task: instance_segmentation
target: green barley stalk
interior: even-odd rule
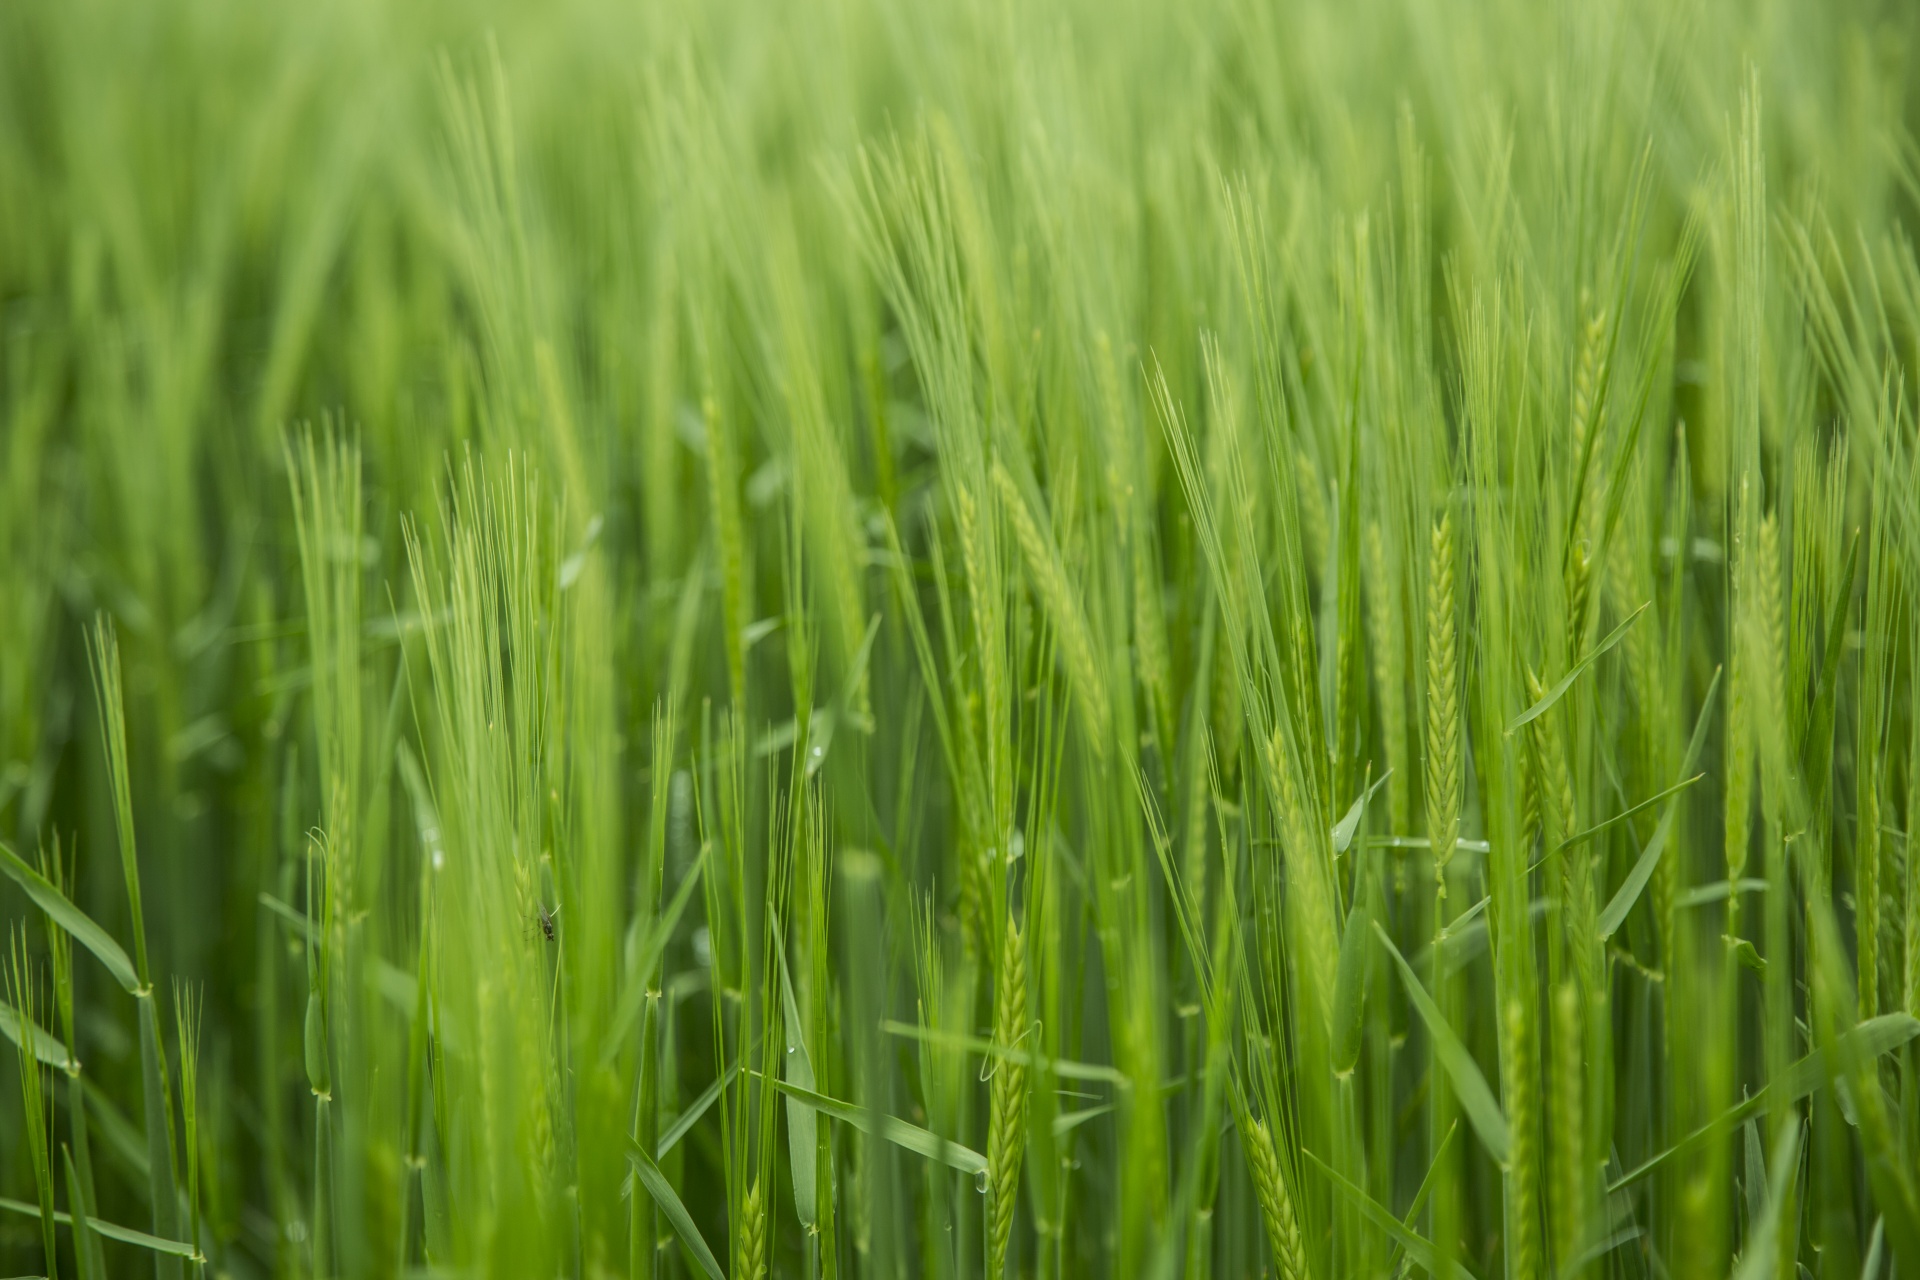
[[[140,989],[135,993],[139,1015],[145,1128],[153,1233],[164,1238],[178,1239],[178,1180],[167,1064],[148,958],[133,818],[119,644],[114,625],[102,614],[91,631],[89,652],[107,757],[123,873],[127,891]],[[178,1280],[182,1272],[178,1257],[156,1252],[155,1263],[157,1280]]]

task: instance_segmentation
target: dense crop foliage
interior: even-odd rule
[[[11,0],[0,4],[0,984],[0,1271],[67,1276],[928,1277],[1843,1277],[1920,1273],[1920,483],[1920,168],[1912,6],[1852,0],[1043,0],[717,0],[702,4]]]

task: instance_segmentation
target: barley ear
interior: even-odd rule
[[[1105,753],[1112,713],[1090,629],[1056,546],[1033,515],[1016,481],[1002,463],[994,462],[992,476],[1013,527],[1037,593],[1058,638],[1071,685],[1086,722],[1087,739],[1097,755]]]
[[[1437,899],[1445,901],[1447,869],[1457,844],[1462,785],[1458,672],[1454,625],[1454,557],[1451,512],[1443,512],[1432,533],[1428,581],[1427,656],[1426,795],[1428,831],[1434,863]]]
[[[1879,1013],[1878,981],[1878,948],[1881,915],[1880,800],[1877,780],[1870,776],[1863,784],[1858,826],[1855,896],[1856,901],[1857,969],[1859,1016],[1863,1022]]]
[[[766,1212],[760,1179],[756,1176],[742,1205],[735,1266],[732,1274],[739,1280],[757,1280],[766,1275]]]
[[[1393,832],[1404,832],[1408,825],[1407,774],[1408,729],[1404,681],[1404,653],[1395,605],[1397,597],[1393,564],[1388,561],[1381,525],[1376,520],[1368,524],[1365,547],[1367,569],[1364,578],[1376,693],[1388,760],[1394,769],[1387,779],[1389,815]]]
[[[1244,1143],[1250,1176],[1259,1203],[1269,1242],[1281,1280],[1305,1280],[1308,1275],[1299,1225],[1268,1126],[1262,1119],[1247,1124]]]
[[[1573,982],[1564,982],[1554,991],[1554,1049],[1552,1078],[1554,1158],[1554,1202],[1555,1254],[1561,1275],[1572,1275],[1572,1261],[1579,1256],[1584,1242],[1584,1131],[1582,1113],[1584,1074],[1579,994]]]
[[[1003,1058],[995,1064],[992,1088],[988,1160],[991,1222],[989,1277],[1003,1276],[1017,1199],[1026,1132],[1027,1074],[1025,1063]],[[995,1040],[1004,1047],[1017,1047],[1026,1025],[1026,959],[1024,937],[1010,920],[1006,929],[995,993]]]
[[[1509,1274],[1517,1280],[1531,1280],[1541,1272],[1538,1215],[1538,1156],[1532,1055],[1527,1016],[1521,1000],[1512,996],[1506,1002],[1504,1016],[1507,1045],[1504,1057],[1506,1108],[1511,1127],[1512,1141],[1506,1178],[1511,1254]]]

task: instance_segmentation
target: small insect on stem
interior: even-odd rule
[[[534,914],[528,918],[527,935],[530,940],[536,931],[548,942],[554,941],[556,934],[556,920],[561,908],[557,907],[550,909],[543,903],[539,903]]]

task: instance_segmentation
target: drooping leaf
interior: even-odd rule
[[[68,1147],[63,1143],[62,1152],[64,1173],[70,1205],[74,1240],[74,1257],[81,1280],[92,1280],[102,1272],[95,1266],[98,1255],[98,1248],[87,1207],[86,1199]]]
[[[1114,1104],[1106,1103],[1056,1115],[1052,1121],[1051,1128],[1054,1137],[1058,1140],[1079,1126],[1114,1110]]]
[[[663,1159],[713,1104],[740,1070],[740,1062],[734,1061],[668,1126],[660,1138],[656,1150],[656,1159]]]
[[[192,1260],[199,1256],[193,1246],[183,1241],[164,1238],[108,1222],[89,1219],[88,1226],[94,1234],[164,1255]],[[0,1210],[37,1218],[41,1215],[38,1206],[0,1196]],[[64,1211],[55,1211],[54,1218],[57,1223],[68,1226],[72,1223],[72,1216]]]
[[[816,1172],[818,1161],[817,1113],[802,1099],[789,1095],[787,1101],[790,1164],[794,1187],[795,1213],[804,1226],[811,1228],[816,1221],[817,1208]],[[782,943],[776,940],[775,948],[779,963],[786,1039],[784,1066],[788,1082],[809,1092],[815,1088],[815,1078],[802,1029],[803,1024],[793,990]]]
[[[1790,1118],[1775,1144],[1768,1177],[1768,1190],[1764,1211],[1747,1233],[1747,1245],[1735,1274],[1735,1280],[1764,1280],[1774,1274],[1779,1242],[1778,1226],[1781,1212],[1798,1174],[1799,1116]]]
[[[641,1011],[648,992],[644,975],[652,972],[665,948],[701,877],[708,851],[704,846],[688,870],[674,895],[645,938],[623,984],[620,999],[601,1050],[602,1062],[612,1061]]]
[[[1335,1075],[1345,1077],[1356,1068],[1361,1046],[1367,971],[1368,935],[1373,918],[1371,881],[1369,877],[1348,916],[1339,956],[1330,1020],[1331,1060]]]
[[[1689,908],[1723,901],[1734,893],[1763,892],[1769,888],[1769,881],[1752,878],[1743,878],[1737,881],[1715,881],[1700,885],[1676,895],[1675,906],[1681,908]]]
[[[1671,797],[1653,836],[1632,870],[1601,914],[1597,928],[1598,937],[1603,942],[1611,938],[1625,920],[1649,881],[1667,842],[1678,811],[1678,788],[1670,789]],[[1720,682],[1721,670],[1716,669],[1696,721],[1681,771],[1684,776],[1691,773],[1703,748],[1711,711]]]
[[[1368,804],[1375,793],[1387,782],[1393,771],[1389,768],[1382,776],[1365,789],[1356,799],[1331,833],[1333,847],[1336,854],[1344,854],[1350,845]]]
[[[726,1280],[725,1274],[701,1235],[682,1201],[656,1163],[642,1148],[629,1137],[627,1154],[638,1179],[673,1226],[687,1248],[709,1280]]]
[[[1409,996],[1433,1039],[1437,1054],[1472,1127],[1495,1160],[1504,1164],[1511,1153],[1510,1127],[1481,1070],[1384,929],[1376,922],[1373,930],[1396,962]]]
[[[1687,778],[1592,826],[1569,837],[1559,845],[1562,850],[1585,842],[1626,821],[1697,783],[1706,777],[1706,773],[1699,773]]]
[[[1131,1088],[1131,1082],[1125,1074],[1112,1067],[1066,1059],[1050,1058],[976,1036],[885,1020],[881,1024],[882,1030],[892,1034],[950,1048],[957,1048],[990,1056],[1063,1078],[1106,1082],[1122,1089]]]
[[[133,964],[124,949],[103,929],[4,843],[0,841],[0,871],[6,872],[51,919],[98,958],[125,990],[131,993],[138,992],[141,985]]]
[[[769,1079],[768,1083],[783,1094],[801,1099],[817,1110],[867,1133],[976,1177],[984,1176],[988,1166],[985,1157],[976,1151],[889,1115],[874,1116],[868,1109],[843,1102],[777,1079]]]
[[[1795,1061],[1780,1078],[1759,1091],[1607,1184],[1610,1195],[1650,1175],[1678,1155],[1718,1133],[1722,1133],[1767,1109],[1776,1089],[1784,1092],[1789,1103],[1805,1098],[1825,1081],[1825,1070],[1818,1050]],[[1920,1035],[1920,1020],[1904,1014],[1889,1014],[1867,1019],[1838,1038],[1838,1052],[1859,1055],[1860,1060],[1872,1060],[1906,1044]]]
[[[32,1052],[37,1060],[46,1065],[65,1070],[69,1063],[65,1044],[36,1023],[24,1019],[20,1012],[4,1000],[0,1000],[0,1033],[17,1046],[21,1046],[23,1033],[30,1039]]]
[[[1563,696],[1579,676],[1623,638],[1626,632],[1650,605],[1651,601],[1644,603],[1624,620],[1577,662],[1536,702],[1524,711],[1506,726],[1505,733],[1509,736],[1548,710]]]
[[[1857,528],[1850,540],[1845,566],[1832,598],[1825,638],[1823,659],[1813,706],[1807,724],[1803,753],[1806,761],[1806,777],[1811,789],[1810,800],[1813,814],[1820,814],[1830,784],[1840,660],[1845,647],[1845,630],[1860,558],[1860,533]]]
[[[1365,1217],[1395,1240],[1417,1265],[1431,1274],[1436,1271],[1436,1254],[1432,1243],[1411,1230],[1364,1191],[1343,1177],[1310,1151],[1302,1148],[1302,1154],[1317,1167],[1335,1189],[1357,1206]],[[1473,1280],[1473,1273],[1456,1261],[1452,1268],[1459,1274]]]

